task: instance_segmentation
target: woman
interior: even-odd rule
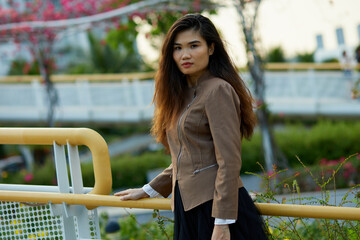
[[[165,198],[172,193],[172,208],[174,212],[174,239],[184,240],[199,239],[238,239],[266,239],[261,220],[252,201],[244,187],[239,175],[241,166],[241,141],[242,137],[250,138],[256,123],[256,118],[253,109],[253,100],[249,91],[239,76],[224,47],[221,39],[213,23],[207,18],[198,14],[191,14],[178,19],[172,26],[165,37],[158,72],[155,78],[155,93],[154,97],[155,113],[153,122],[152,133],[165,147],[171,154],[172,164],[148,184],[142,188],[126,190],[115,194],[122,200],[131,200],[161,195]]]

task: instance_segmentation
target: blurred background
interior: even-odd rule
[[[153,78],[157,68],[160,47],[166,31],[176,19],[187,13],[199,12],[212,19],[223,37],[240,74],[251,90],[256,100],[259,123],[252,140],[243,142],[243,175],[250,191],[261,191],[263,184],[260,178],[244,173],[249,172],[271,175],[281,169],[288,169],[282,178],[295,176],[302,191],[316,191],[320,187],[306,175],[306,164],[320,180],[332,175],[331,169],[342,168],[337,173],[336,188],[349,188],[359,184],[360,112],[359,90],[360,84],[359,64],[360,58],[360,2],[356,0],[232,0],[223,1],[183,0],[178,1],[166,0],[139,1],[117,0],[97,1],[93,0],[0,0],[0,127],[89,127],[99,132],[108,143],[111,157],[114,190],[130,187],[142,186],[170,163],[170,158],[149,134],[153,112],[152,98],[154,89]],[[50,147],[0,145],[0,178],[2,183],[20,183],[54,185],[56,181]],[[86,148],[80,148],[83,178],[85,186],[93,186],[93,173],[90,154]]]

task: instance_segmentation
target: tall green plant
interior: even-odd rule
[[[271,216],[266,218],[266,223],[269,228],[272,235],[273,239],[297,239],[301,240],[314,239],[326,239],[343,240],[347,239],[354,240],[360,239],[360,234],[358,230],[360,226],[360,221],[319,219],[310,219],[295,217],[285,217]],[[278,170],[274,166],[274,171],[270,174],[266,172],[262,175],[251,173],[262,178],[265,183],[265,192],[256,194],[257,200],[263,202],[273,202],[281,204],[292,203],[290,204],[333,206],[330,200],[330,196],[328,186],[331,182],[336,180],[337,173],[343,168],[347,161],[356,156],[358,154],[353,154],[340,163],[328,178],[314,174],[298,157],[298,159],[308,174],[308,175],[320,189],[320,198],[314,196],[306,197],[301,196],[301,190],[297,182],[296,174],[285,180],[279,181],[279,176],[286,173],[287,170]],[[355,203],[355,207],[360,207],[360,183],[349,189],[340,202],[336,202],[336,206],[342,206],[347,203],[351,202]],[[275,197],[280,188],[286,188],[292,193],[288,199],[284,197],[280,200]],[[353,195],[353,201],[349,200],[350,195]],[[336,188],[334,190],[336,194]]]
[[[115,30],[111,30],[108,34],[108,37],[104,40],[96,39],[92,32],[88,32],[88,37],[90,49],[90,56],[92,71],[96,73],[109,73],[130,72],[143,71],[147,69],[146,65],[142,60],[136,49],[136,35],[133,31],[129,31],[123,32]]]

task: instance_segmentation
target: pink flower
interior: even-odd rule
[[[29,173],[24,176],[24,181],[26,182],[30,182],[33,178],[34,177],[32,173]]]
[[[351,162],[347,162],[349,163],[344,164],[344,168],[348,169],[353,167],[352,163]]]
[[[256,102],[255,102],[257,107],[260,107],[263,103],[264,102],[260,100],[256,100]]]
[[[337,160],[330,160],[329,162],[328,160],[327,166],[335,166],[339,163],[338,162]]]
[[[274,179],[276,176],[275,171],[271,170],[269,171],[267,171],[267,177],[271,178],[269,179]]]
[[[325,166],[323,165],[327,165],[327,159],[326,158],[322,158],[320,161],[320,165]]]
[[[23,68],[23,73],[26,74],[28,73],[31,67],[31,65],[30,64],[26,62]]]

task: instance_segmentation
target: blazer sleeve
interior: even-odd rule
[[[169,196],[172,191],[172,178],[173,166],[171,163],[170,166],[167,168],[150,182],[149,185],[160,194],[165,198]]]
[[[212,215],[215,218],[230,219],[237,219],[238,205],[238,195],[239,179],[241,164],[241,140],[240,127],[241,121],[240,114],[240,99],[231,85],[226,82],[223,82],[217,86],[209,94],[205,104],[205,110],[207,115],[214,146],[216,159],[218,167],[215,183],[214,197]]]

